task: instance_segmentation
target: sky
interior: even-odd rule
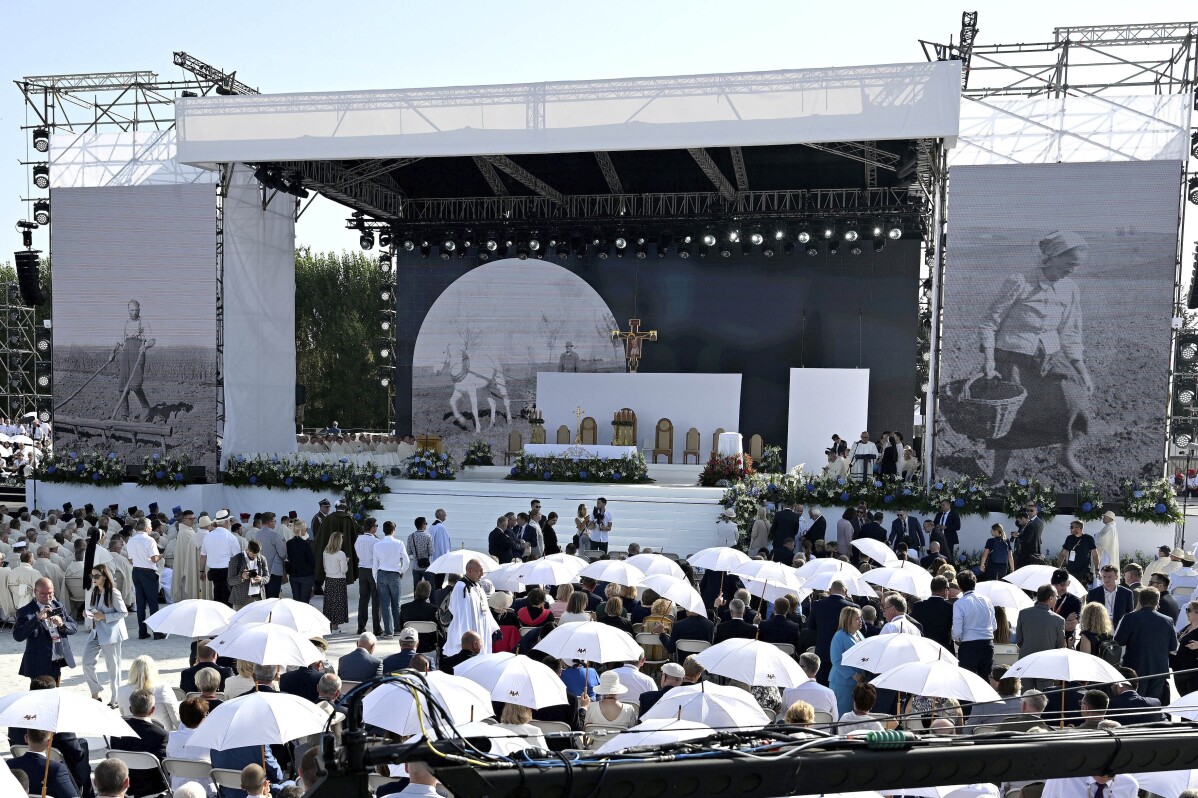
[[[957,37],[962,9],[979,11],[979,43],[1050,42],[1053,26],[1164,22],[1191,16],[1183,0],[1096,1],[1046,4],[1041,0],[1012,0],[960,3],[926,0],[908,4],[863,0],[847,5],[796,0],[637,0],[584,3],[567,0],[443,0],[417,3],[403,0],[333,3],[308,0],[215,0],[188,4],[123,0],[115,5],[58,0],[51,4],[16,3],[6,6],[6,34],[0,60],[0,231],[30,214],[21,199],[41,193],[28,184],[28,171],[16,162],[31,159],[23,98],[13,81],[23,76],[130,70],[154,70],[163,80],[185,77],[170,59],[179,49],[221,69],[236,70],[239,79],[267,93],[425,87],[823,67],[924,61],[919,39],[944,42]],[[297,245],[328,252],[357,247],[356,235],[343,228],[349,210],[319,198],[304,214],[297,227]],[[42,234],[35,246],[49,248]],[[11,250],[20,247],[14,230]]]

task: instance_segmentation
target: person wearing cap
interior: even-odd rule
[[[397,638],[400,645],[400,650],[384,658],[382,664],[382,671],[384,675],[396,673],[409,667],[412,659],[416,654],[419,641],[419,633],[411,627],[405,627],[399,631]]]
[[[639,718],[639,708],[629,703],[623,703],[621,699],[628,689],[621,681],[618,673],[612,669],[600,675],[598,685],[594,691],[597,699],[587,706],[584,719],[584,727],[596,726],[620,728],[628,728],[636,724]]]
[[[1108,565],[1114,565],[1118,569],[1120,562],[1120,553],[1118,533],[1116,525],[1116,514],[1108,509],[1102,516],[1103,526],[1095,537],[1095,541],[1099,552],[1099,569]]]
[[[1071,575],[1068,570],[1061,568],[1056,568],[1049,579],[1056,596],[1053,606],[1053,611],[1065,620],[1065,634],[1068,645],[1072,647],[1081,610],[1081,599],[1068,591],[1069,579]]]
[[[318,511],[312,518],[309,524],[309,534],[313,541],[314,549],[320,551],[316,546],[315,541],[322,523],[332,513],[332,505],[329,499],[323,497],[318,504]]]
[[[1083,436],[1089,431],[1090,399],[1095,386],[1084,359],[1083,312],[1080,288],[1070,275],[1085,263],[1088,253],[1087,241],[1075,231],[1058,230],[1049,233],[1038,243],[1042,258],[1038,271],[1029,277],[1017,272],[1006,280],[979,324],[983,376],[988,380],[1000,380],[1023,387],[1027,394],[1007,434],[986,443],[995,452],[990,478],[996,484],[1003,481],[1012,451],[1060,445],[1059,462],[1079,477],[1085,472],[1075,457]]]
[[[221,509],[213,520],[213,527],[203,539],[200,549],[200,568],[206,575],[208,580],[212,585],[212,599],[228,606],[230,599],[230,589],[228,581],[228,569],[230,561],[242,552],[241,545],[225,525],[231,520],[228,509]]]
[[[685,671],[682,665],[672,662],[662,665],[661,678],[661,689],[641,693],[639,701],[639,714],[643,716],[666,693],[671,689],[682,684],[685,676]]]
[[[579,371],[579,356],[574,350],[574,345],[572,341],[565,342],[565,351],[560,355],[558,372],[566,372],[575,373]]]

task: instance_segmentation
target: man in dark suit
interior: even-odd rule
[[[34,599],[17,611],[13,632],[14,641],[25,643],[25,650],[17,673],[31,679],[43,675],[51,676],[56,683],[60,682],[62,667],[74,668],[76,664],[68,638],[77,632],[75,621],[55,597],[52,580],[42,577],[35,582]]]
[[[752,597],[747,589],[740,587],[730,594],[732,599],[739,599],[745,604],[743,619],[750,624],[755,623],[758,615],[757,611],[751,607]],[[730,598],[715,602],[717,609],[715,613],[715,620],[717,624],[731,619],[730,606]]]
[[[506,517],[498,517],[496,526],[488,535],[488,555],[501,564],[506,564],[511,562],[513,558],[511,539],[507,532],[507,522]]]
[[[784,508],[776,513],[769,534],[772,548],[779,548],[787,538],[794,539],[799,537],[801,517],[794,509],[795,504],[792,502],[787,504]]]
[[[926,569],[930,568],[938,559],[947,562],[947,557],[942,551],[942,547],[939,541],[933,540],[928,543],[928,553],[920,559],[920,566]],[[925,531],[930,531],[931,525],[930,521],[924,521]]]
[[[126,721],[137,736],[119,736],[111,738],[109,747],[116,750],[146,752],[154,755],[160,760],[165,759],[167,742],[169,734],[163,727],[151,720],[155,707],[153,693],[148,690],[137,690],[132,693],[129,700],[131,716]],[[130,792],[135,795],[150,795],[165,789],[169,786],[158,772],[151,770],[131,770],[130,775]]]
[[[279,679],[279,692],[298,696],[310,701],[314,704],[319,704],[321,700],[317,687],[323,672],[323,661],[317,661],[303,668],[298,668],[283,674]]]
[[[357,682],[365,682],[382,675],[382,660],[373,655],[376,643],[376,637],[369,632],[364,632],[359,638],[355,649],[339,658],[337,668],[337,673],[342,679]]]
[[[796,543],[794,538],[784,538],[780,544],[775,546],[771,553],[771,561],[779,563],[788,566],[792,565],[796,552]]]
[[[820,659],[821,665],[816,679],[826,687],[831,667],[830,644],[839,628],[839,619],[841,611],[846,607],[857,607],[857,604],[848,599],[845,584],[839,581],[833,581],[829,587],[829,595],[813,603],[810,615],[810,627],[816,634],[816,654]]]
[[[598,583],[593,578],[587,577],[581,577],[579,583],[583,591],[587,592],[588,600],[587,611],[591,612],[595,612],[601,604],[606,603],[606,598],[598,592]]]
[[[821,541],[825,540],[827,531],[827,521],[822,515],[820,510],[814,506],[808,509],[808,515],[812,522],[805,533],[803,533],[804,549],[809,558],[814,549],[816,541]]]
[[[236,674],[233,670],[218,664],[216,652],[207,645],[207,641],[203,641],[196,649],[196,663],[180,672],[180,688],[184,693],[199,692],[195,682],[195,673],[204,668],[211,668],[220,674],[220,691],[224,690],[226,679]]]
[[[416,649],[419,641],[419,635],[412,629],[405,628],[400,630],[398,637],[400,650],[383,659],[382,667],[384,674],[392,674],[405,669],[409,667],[412,659],[417,653]]]
[[[911,517],[906,509],[900,509],[896,518],[892,521],[890,533],[887,541],[891,548],[895,548],[901,543],[906,543],[911,551],[921,552],[927,548],[922,531],[922,526],[917,518]]]
[[[739,599],[733,599],[729,604],[730,618],[726,621],[722,621],[715,627],[713,642],[718,643],[731,639],[754,639],[757,635],[757,628],[752,624],[744,620],[745,603]]]
[[[1065,620],[1065,633],[1067,642],[1072,643],[1076,634],[1076,627],[1080,617],[1081,607],[1081,599],[1068,591],[1069,573],[1065,568],[1056,568],[1051,577],[1051,584],[1056,594],[1056,599],[1053,606],[1053,611]]]
[[[261,767],[265,759],[265,770],[267,781],[273,785],[282,784],[286,777],[270,746],[265,747],[254,745],[222,750],[211,750],[211,767],[240,771],[250,764],[255,764]],[[239,789],[221,787],[222,798],[247,798],[247,793]]]
[[[1145,697],[1167,701],[1169,696],[1166,677],[1170,666],[1170,655],[1178,650],[1178,640],[1173,624],[1168,617],[1157,611],[1159,593],[1154,587],[1141,589],[1138,598],[1139,609],[1125,615],[1115,632],[1114,641],[1124,647],[1123,665],[1147,676],[1140,678],[1140,694]]]
[[[799,643],[798,637],[802,627],[787,616],[790,611],[790,602],[784,597],[780,597],[773,602],[773,613],[771,617],[760,624],[757,639],[763,642],[770,643],[788,644],[796,647],[796,653],[799,653],[797,647]]]
[[[73,732],[58,732],[53,735],[52,747],[60,753],[64,762],[74,777],[75,783],[81,786],[81,793],[86,797],[92,794],[89,744],[86,739],[80,738]],[[31,680],[29,690],[52,689],[58,686],[50,676],[39,676]],[[9,727],[8,732],[8,739],[10,746],[16,744],[25,744],[26,729],[18,727]]]
[[[931,596],[914,604],[910,611],[910,616],[923,626],[923,635],[946,647],[950,652],[955,650],[951,636],[952,632],[953,613],[952,604],[947,600],[948,580],[938,575],[931,580]]]
[[[1103,604],[1111,617],[1113,626],[1117,628],[1124,615],[1134,610],[1134,597],[1131,590],[1119,584],[1119,575],[1118,568],[1114,565],[1109,564],[1101,568],[1102,584],[1090,590],[1087,595],[1087,602],[1093,602]]]
[[[452,674],[454,667],[478,655],[482,650],[482,640],[478,633],[473,631],[466,631],[460,639],[461,650],[456,654],[448,656],[444,656],[439,659],[439,666],[442,671]]]
[[[1034,502],[1029,502],[1023,507],[1028,517],[1027,523],[1023,527],[1016,540],[1015,555],[1015,565],[1017,569],[1026,565],[1042,563],[1041,551],[1043,535],[1045,526],[1043,519],[1038,516],[1038,508]]]
[[[663,646],[672,654],[677,653],[677,640],[700,640],[712,642],[715,634],[715,624],[705,616],[678,609],[678,619],[673,623],[671,634],[666,634],[664,625],[659,622],[655,623],[651,633],[657,634]]]
[[[671,689],[682,684],[685,672],[681,665],[672,662],[665,664],[662,668],[661,689],[641,693],[639,700],[640,714],[642,715],[646,712],[667,692]]]
[[[1107,712],[1122,725],[1134,725],[1161,722],[1167,719],[1159,710],[1162,705],[1161,700],[1140,695],[1137,691],[1137,672],[1133,669],[1125,666],[1118,669],[1124,677],[1123,682],[1112,685],[1113,695]],[[1143,710],[1139,712],[1128,712],[1128,710]]]
[[[13,771],[22,770],[28,777],[30,794],[41,794],[47,771],[47,751],[50,741],[50,731],[30,729],[25,732],[24,743],[29,746],[29,750],[20,756],[7,760],[8,767]],[[78,798],[80,791],[75,784],[65,764],[51,761],[49,765],[49,778],[45,780],[46,794],[49,798]]]
[[[399,628],[404,628],[410,621],[437,622],[437,607],[430,602],[431,586],[426,580],[416,584],[413,600],[401,605]],[[435,651],[440,641],[441,631],[421,633],[417,651],[422,654]]]
[[[1153,573],[1149,579],[1149,586],[1155,588],[1160,595],[1158,611],[1168,617],[1173,623],[1176,629],[1177,620],[1180,614],[1180,608],[1176,600],[1169,591],[1171,578],[1168,574],[1160,573]]]
[[[950,561],[955,560],[956,554],[956,549],[959,544],[958,534],[961,527],[961,522],[958,513],[952,509],[950,501],[945,500],[940,503],[940,507],[933,520],[933,529],[943,532],[947,545],[947,551]]]

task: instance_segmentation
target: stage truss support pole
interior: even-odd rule
[[[926,255],[931,274],[931,325],[929,333],[929,349],[928,382],[924,400],[923,427],[924,431],[923,452],[923,477],[925,489],[931,486],[935,465],[935,426],[939,380],[939,361],[941,350],[941,317],[944,263],[944,252],[948,174],[947,169],[947,153],[942,140],[933,148],[932,225],[926,240],[928,248]]]

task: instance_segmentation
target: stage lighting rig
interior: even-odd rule
[[[534,232],[529,235],[527,242],[527,247],[533,257],[540,258],[544,258],[543,247],[543,242],[538,233]]]
[[[421,259],[428,259],[431,253],[431,243],[426,238],[422,238],[419,243],[419,253]]]
[[[836,226],[832,223],[825,223],[821,229],[821,235],[824,240],[832,241],[836,237]]]
[[[378,350],[380,358],[385,361],[390,359],[392,355],[392,341],[390,337],[379,339],[378,346]]]
[[[381,272],[388,273],[393,269],[392,255],[388,252],[380,252],[378,261]]]
[[[636,259],[645,259],[647,256],[647,252],[648,242],[645,234],[642,232],[636,237],[634,248]]]
[[[391,331],[395,318],[395,310],[381,310],[379,316],[380,328],[385,332]]]
[[[665,258],[668,254],[674,239],[673,232],[665,231],[659,234],[657,241],[657,258]]]
[[[392,243],[392,234],[390,229],[385,229],[378,232],[378,243],[381,248],[389,248]]]
[[[39,225],[44,226],[50,224],[50,201],[42,199],[33,203],[33,213],[34,221]]]
[[[851,221],[846,224],[843,237],[846,242],[852,243],[857,241],[859,237],[859,231],[856,222]]]
[[[595,251],[596,257],[600,260],[606,260],[610,257],[611,251],[611,242],[602,236],[596,236],[592,241],[592,245]]]
[[[21,235],[22,239],[22,245],[28,249],[32,248],[33,244],[33,238],[32,231],[38,229],[39,225],[35,223],[25,220],[21,220],[16,223],[15,228]]]
[[[614,240],[614,245],[616,249],[617,257],[622,258],[624,257],[628,246],[628,241],[624,234],[620,232]]]
[[[40,163],[33,166],[32,172],[34,185],[38,188],[44,190],[49,188],[50,181],[49,172],[49,165],[44,163]]]
[[[677,253],[680,258],[687,259],[691,256],[692,248],[692,236],[688,235],[684,235],[679,241],[677,245]]]
[[[362,250],[369,250],[373,248],[375,240],[374,232],[367,230],[365,230],[360,233],[359,243]]]
[[[569,242],[564,237],[556,240],[554,244],[555,253],[558,260],[564,261],[569,258],[570,250]]]
[[[796,236],[798,243],[806,245],[811,241],[812,237],[811,228],[807,225],[803,225],[799,230]]]
[[[389,386],[393,378],[394,368],[384,366],[378,368],[378,374],[380,385],[385,388]]]
[[[457,253],[460,248],[459,242],[455,234],[449,233],[442,241],[440,245],[440,259],[447,260],[452,256]]]
[[[889,224],[887,231],[887,237],[891,240],[900,240],[903,234],[903,230],[901,224],[898,220],[892,220]]]
[[[834,255],[838,254],[840,243],[840,239],[833,237],[828,244],[828,253]]]
[[[417,247],[417,242],[415,238],[407,236],[402,239],[401,244],[402,249],[406,252],[413,252]]]
[[[48,152],[50,143],[49,138],[49,130],[44,127],[39,127],[34,130],[32,140],[32,144],[35,150],[43,153]]]
[[[587,248],[586,241],[586,236],[580,232],[575,232],[570,235],[569,240],[569,245],[574,254],[575,258],[580,260],[585,258]]]
[[[1198,158],[1198,132],[1196,132],[1191,135],[1191,154],[1194,158]]]
[[[1193,204],[1198,204],[1198,176],[1191,177],[1188,183],[1188,190],[1187,194],[1189,202]]]
[[[395,285],[391,283],[384,283],[380,285],[380,300],[385,303],[388,303],[393,301],[395,289]]]

